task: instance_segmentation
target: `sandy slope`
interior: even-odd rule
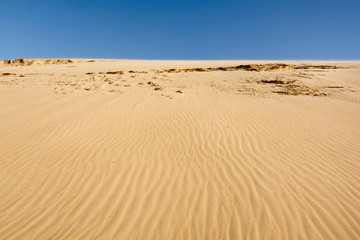
[[[202,62],[101,60],[96,62],[87,62],[62,65],[12,66],[0,66],[0,73],[14,73],[0,76],[0,239],[360,239],[360,62],[313,62],[305,64],[325,64],[345,67],[345,69],[292,69],[281,71],[228,71],[168,73],[162,71],[173,68],[185,68],[233,66],[251,63],[240,61]],[[122,74],[103,74],[109,71],[126,71]],[[283,81],[279,85],[269,80]],[[285,62],[298,65],[304,62]],[[250,62],[263,64],[269,62]]]

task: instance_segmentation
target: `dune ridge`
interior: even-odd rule
[[[0,239],[358,239],[360,235],[360,171],[360,126],[359,63],[351,63],[355,68],[333,69],[290,69],[278,72],[231,71],[159,73],[170,68],[162,63],[114,61],[110,62],[78,63],[73,69],[63,65],[41,67],[33,66],[13,68],[14,75],[1,76],[0,84]],[[326,95],[285,95],[274,93],[276,89],[286,87],[295,77],[300,84],[312,89],[321,89]],[[218,62],[171,62],[178,70],[184,65],[207,68],[220,66]],[[6,67],[0,72],[10,72]],[[161,91],[154,90],[163,87]]]
[[[0,60],[0,66],[25,66],[42,65],[59,64],[63,64],[78,63],[85,62],[85,60],[73,59],[16,59],[14,60]],[[93,62],[96,60],[86,60],[89,62]]]

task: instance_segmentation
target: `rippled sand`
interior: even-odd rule
[[[337,66],[329,69],[319,67],[309,68],[260,69],[262,65],[276,62],[224,61],[135,61],[119,60],[75,61],[64,64],[41,65],[38,59],[36,66],[17,66],[5,65],[0,67],[0,239],[360,239],[360,62],[280,62],[297,66]],[[256,70],[230,68],[230,72],[215,68],[236,66],[254,64]],[[206,70],[184,71],[190,68],[201,68]]]

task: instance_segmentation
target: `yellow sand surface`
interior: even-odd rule
[[[0,68],[0,239],[250,239],[360,239],[360,62],[255,61],[195,61],[81,60],[66,61],[28,60],[23,62],[2,62]]]

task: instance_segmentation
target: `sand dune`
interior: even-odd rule
[[[0,239],[360,239],[360,81],[360,62],[320,62],[192,61],[148,61],[98,60],[94,62],[74,62],[65,65],[27,66],[2,66],[0,70],[0,78]],[[230,69],[241,65],[251,65],[260,71]],[[274,71],[267,64],[284,64],[279,71]],[[183,69],[199,69],[190,72]]]
[[[76,63],[85,62],[85,60],[73,59],[18,59],[14,60],[1,60],[0,62],[0,66],[26,66],[41,65],[60,64],[65,64]],[[95,62],[95,60],[86,60],[89,62]]]

